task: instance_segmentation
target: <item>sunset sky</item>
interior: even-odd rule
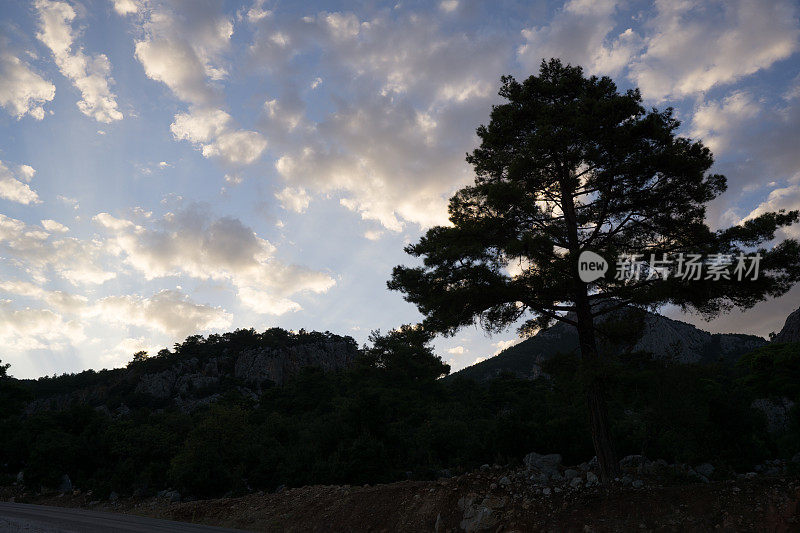
[[[537,72],[542,58],[559,57],[595,74],[611,76],[622,89],[640,86],[647,106],[675,107],[683,135],[701,139],[716,153],[716,169],[729,177],[729,190],[709,207],[709,222],[713,227],[734,224],[761,210],[800,207],[800,11],[795,1],[663,1],[478,2],[463,0],[432,2],[243,2],[132,0],[10,1],[0,3],[0,357],[18,378],[122,365],[140,348],[154,353],[194,333],[224,332],[241,327],[328,330],[364,341],[372,329],[386,330],[421,318],[414,307],[384,287],[393,265],[412,262],[402,249],[430,226],[446,222],[447,198],[473,178],[464,156],[476,146],[475,127],[487,121],[503,73],[522,78]],[[708,323],[665,309],[666,313],[714,331],[765,334],[780,329],[787,314],[800,305],[800,289],[782,298]],[[489,337],[474,327],[436,343],[437,352],[457,370],[516,341],[515,331]]]

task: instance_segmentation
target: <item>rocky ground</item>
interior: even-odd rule
[[[473,472],[432,481],[409,481],[373,486],[313,486],[213,500],[181,501],[176,492],[165,492],[153,498],[116,498],[112,501],[93,501],[91,495],[76,491],[64,494],[26,494],[19,486],[4,489],[3,499],[50,505],[72,506],[260,531],[493,531],[689,531],[708,530],[731,531],[800,531],[800,479],[786,474],[786,464],[776,460],[744,475],[716,472],[711,465],[673,465],[632,455],[622,460],[623,476],[607,488],[599,485],[594,464],[586,463],[569,469],[560,464],[560,456],[529,454],[524,465],[516,468],[486,465]]]

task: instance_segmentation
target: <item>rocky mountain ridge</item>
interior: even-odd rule
[[[800,307],[788,316],[783,327],[779,333],[773,337],[772,342],[781,343],[796,342],[800,342]]]
[[[329,334],[303,333],[294,337],[275,341],[256,339],[243,343],[219,342],[191,337],[173,353],[165,349],[158,356],[131,362],[126,368],[98,372],[88,371],[74,375],[27,381],[34,393],[34,399],[27,405],[26,414],[50,410],[62,410],[72,405],[88,405],[114,415],[125,415],[138,406],[156,409],[176,407],[186,412],[219,400],[226,394],[235,394],[257,401],[264,389],[281,385],[309,366],[330,372],[350,366],[358,355],[358,347],[352,338]],[[61,390],[53,393],[53,384],[57,384]]]
[[[720,360],[734,362],[743,354],[767,344],[766,340],[758,336],[739,334],[713,334],[686,323],[644,310],[628,308],[611,314],[597,326],[606,331],[613,340],[600,342],[601,351],[617,353],[622,352],[648,352],[658,359],[667,359],[681,363],[700,363]],[[528,339],[499,353],[493,357],[461,370],[451,375],[485,381],[509,372],[519,377],[533,379],[542,374],[542,363],[558,353],[578,353],[577,333],[574,327],[563,322],[559,322]]]

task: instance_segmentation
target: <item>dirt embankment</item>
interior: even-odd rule
[[[548,491],[523,482],[514,481],[502,470],[475,472],[452,478],[426,482],[410,481],[374,486],[308,486],[275,493],[257,493],[240,497],[172,503],[164,499],[122,499],[115,502],[89,503],[87,495],[72,495],[28,497],[21,500],[31,503],[72,506],[259,531],[321,532],[336,531],[435,531],[439,532],[476,531],[596,531],[800,531],[800,481],[782,478],[757,478],[667,486],[650,483],[640,487],[624,486],[577,488],[566,486]]]

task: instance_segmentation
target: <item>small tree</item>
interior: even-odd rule
[[[378,330],[371,332],[369,339],[373,346],[364,348],[359,361],[366,366],[383,370],[388,377],[396,381],[431,381],[449,374],[450,367],[434,354],[430,344],[434,335],[421,328],[408,325],[404,325],[382,336]]]
[[[449,201],[450,226],[433,227],[406,252],[424,259],[424,267],[395,267],[389,285],[422,311],[425,330],[453,335],[460,327],[478,322],[488,331],[500,331],[523,318],[520,334],[528,334],[557,320],[576,326],[584,369],[593,442],[605,482],[618,473],[607,416],[596,334],[598,317],[626,305],[654,308],[667,303],[694,310],[709,318],[735,306],[747,308],[769,296],[781,296],[800,279],[800,248],[795,240],[787,240],[768,250],[760,248],[760,271],[757,279],[688,279],[676,275],[679,264],[656,269],[646,266],[640,279],[619,279],[611,273],[590,282],[582,282],[577,261],[582,252],[590,250],[612,259],[628,253],[663,259],[663,254],[717,254],[737,256],[773,239],[778,228],[798,221],[798,212],[767,213],[738,226],[713,232],[705,223],[705,204],[726,190],[725,176],[707,173],[713,162],[712,154],[701,142],[675,136],[679,124],[670,109],[645,111],[638,89],[620,94],[611,78],[584,77],[582,70],[555,59],[542,63],[539,75],[518,83],[512,76],[503,77],[499,94],[508,102],[493,107],[490,124],[476,129],[482,144],[466,158],[476,171],[475,183],[458,191]]]

